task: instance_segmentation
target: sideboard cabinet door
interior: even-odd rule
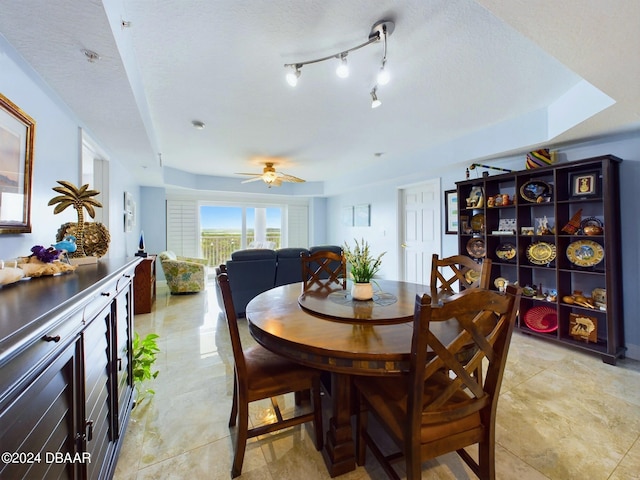
[[[80,478],[81,463],[64,461],[65,458],[74,458],[80,447],[76,441],[76,434],[80,420],[76,407],[78,400],[77,380],[80,365],[79,358],[80,340],[78,339],[60,351],[46,368],[15,398],[7,405],[0,405],[0,443],[2,452],[8,452],[16,456],[8,462],[4,459],[0,464],[0,479],[33,479],[42,478],[71,479]]]

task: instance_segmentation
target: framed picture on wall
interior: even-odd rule
[[[370,204],[363,205],[358,205],[354,207],[354,226],[370,226]]]
[[[353,226],[353,206],[344,206],[343,208],[342,206],[341,217],[341,222],[343,226]]]
[[[445,196],[445,234],[458,234],[458,207],[457,190],[448,190],[444,192]]]
[[[6,97],[0,93],[0,233],[14,234],[31,232],[31,223],[30,219],[33,158],[34,151],[35,121]]]
[[[131,193],[124,191],[124,232],[131,232],[136,223],[135,214],[135,202],[133,201],[133,197]]]

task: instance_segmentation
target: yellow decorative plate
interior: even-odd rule
[[[468,284],[472,284],[475,281],[480,278],[480,272],[479,272],[475,270],[469,270],[465,275],[465,280],[466,280]]]
[[[553,261],[556,257],[556,245],[546,242],[534,242],[528,247],[526,252],[528,260],[533,264],[538,265],[544,265],[548,264]]]
[[[579,240],[570,244],[567,248],[566,253],[569,260],[575,265],[583,267],[589,267],[594,266],[601,262],[604,258],[604,249],[599,243],[589,240]]]
[[[505,243],[498,246],[496,250],[496,255],[499,259],[504,260],[513,260],[516,256],[516,248],[514,244],[509,243]]]
[[[508,284],[508,280],[502,277],[499,277],[495,279],[494,282],[495,287],[499,289],[506,286]]]
[[[470,223],[472,228],[474,232],[479,232],[483,230],[484,229],[484,225],[485,219],[484,214],[475,214],[471,219]]]

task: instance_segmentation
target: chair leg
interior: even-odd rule
[[[241,474],[246,445],[248,438],[248,404],[243,397],[238,407],[239,414],[238,417],[238,423],[236,445],[233,463],[231,473],[232,478],[238,477]]]
[[[232,427],[236,425],[236,421],[238,412],[238,391],[237,380],[234,373],[234,379],[233,396],[232,405],[229,423],[229,427]]]
[[[490,442],[480,442],[478,445],[478,461],[479,473],[478,475],[481,480],[495,480],[495,446]]]
[[[420,448],[414,449],[409,444],[406,448],[406,468],[407,480],[419,480],[422,478]]]
[[[320,380],[319,376],[314,380],[312,388],[314,416],[313,423],[313,427],[315,431],[315,438],[316,448],[319,452],[323,447],[323,434],[322,405],[320,391],[321,391]]]
[[[356,461],[358,465],[363,466],[365,465],[366,457],[366,446],[365,435],[368,425],[368,414],[360,393],[358,391],[357,397],[356,426]]]

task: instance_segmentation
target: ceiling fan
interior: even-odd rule
[[[245,183],[262,180],[267,184],[270,189],[273,186],[280,186],[284,182],[302,183],[304,180],[297,177],[279,172],[276,172],[272,162],[266,162],[262,173],[236,173],[239,175],[245,175],[255,177],[243,181],[240,183]]]

